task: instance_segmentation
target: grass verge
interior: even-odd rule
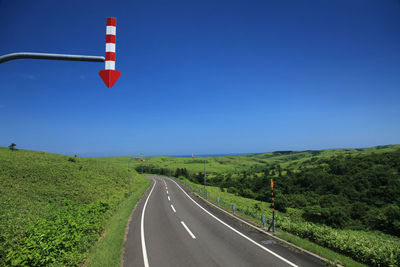
[[[309,251],[327,259],[331,261],[337,265],[337,264],[345,266],[354,267],[366,267],[367,265],[357,262],[352,259],[348,257],[314,243],[306,239],[303,239],[297,236],[281,231],[278,236],[282,239],[287,241],[295,245],[305,249]]]
[[[140,188],[136,189],[130,197],[120,204],[114,215],[110,219],[106,227],[102,237],[92,248],[89,253],[85,266],[93,267],[98,266],[121,266],[121,255],[123,250],[125,230],[133,209],[142,196],[150,185],[152,180],[147,180],[146,182],[142,183]]]

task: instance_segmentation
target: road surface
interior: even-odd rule
[[[153,183],[134,211],[129,227],[124,254],[124,266],[143,266],[147,267],[172,266],[176,267],[181,266],[230,266],[324,266],[323,262],[314,257],[293,250],[272,240],[266,235],[232,218],[228,215],[206,204],[195,196],[180,184],[166,177],[151,176]]]

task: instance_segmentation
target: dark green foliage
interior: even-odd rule
[[[138,172],[149,173],[170,176],[177,174],[173,172],[169,169],[165,168],[158,168],[151,164],[145,164],[147,165],[140,164],[142,165],[136,165],[135,170]]]
[[[175,172],[175,173],[174,177],[178,177],[182,176],[188,178],[189,178],[189,175],[186,169],[187,168],[177,168]]]
[[[304,163],[302,169],[295,171],[288,171],[280,178],[276,179],[276,183],[282,195],[288,197],[288,205],[292,207],[301,208],[305,211],[303,216],[308,220],[340,228],[368,228],[380,230],[395,235],[399,235],[398,225],[400,216],[396,217],[400,208],[400,176],[399,172],[400,162],[400,150],[378,154],[351,156],[339,156],[326,159],[310,160]]]
[[[238,194],[238,189],[237,189],[234,187],[229,187],[227,190],[228,193],[237,194]]]
[[[69,160],[68,161],[72,162],[76,162],[76,159],[71,157],[67,159]]]
[[[255,198],[255,193],[251,190],[248,188],[243,188],[239,191],[239,195],[243,197],[250,198]]]
[[[309,151],[312,155],[313,156],[317,156],[321,154],[322,152],[323,151],[313,150],[307,150],[308,153]]]
[[[387,206],[386,206],[382,209],[377,209],[373,210],[370,212],[369,221],[374,228],[380,230],[388,232],[395,235],[400,236],[400,205],[391,204]]]
[[[276,151],[272,153],[274,154],[272,155],[286,155],[291,154],[295,151]]]
[[[348,214],[344,209],[337,206],[326,207],[324,208],[320,206],[311,206],[307,207],[306,206],[303,216],[306,219],[313,222],[329,225],[335,227],[340,228],[344,227],[349,220]]]
[[[199,173],[195,173],[193,176],[192,180],[200,184],[204,184],[204,173],[202,172],[197,172]]]
[[[288,203],[286,197],[282,195],[282,196],[276,199],[275,202],[275,209],[282,212],[286,212],[288,205]]]
[[[14,147],[16,147],[16,144],[14,143],[10,144],[8,147],[11,151],[18,150]]]

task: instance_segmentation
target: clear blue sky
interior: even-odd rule
[[[14,141],[19,148],[82,156],[131,155],[164,155],[259,152],[347,147],[364,147],[385,144],[400,143],[400,2],[395,0],[269,1],[170,0],[166,1],[62,1],[2,0],[0,4],[0,54],[24,51],[80,54],[104,56],[105,46],[105,25],[107,16],[117,17],[117,44],[116,67],[123,74],[112,89],[106,88],[97,73],[105,67],[103,63],[31,60],[14,60],[0,65],[0,146],[7,146]]]

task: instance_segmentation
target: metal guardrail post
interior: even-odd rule
[[[264,228],[266,227],[266,218],[264,214],[261,216],[261,220]]]

